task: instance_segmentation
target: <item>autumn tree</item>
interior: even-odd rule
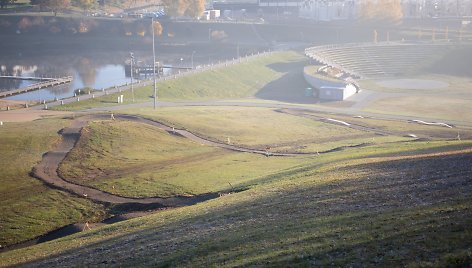
[[[375,1],[371,0],[362,0],[359,6],[360,10],[359,11],[361,18],[369,20],[387,20],[395,22],[399,22],[403,17],[403,13],[402,9],[401,0],[379,0]]]
[[[162,34],[163,30],[163,28],[160,22],[158,21],[154,21],[153,25],[152,26],[153,30],[152,28],[151,31],[154,30],[154,34],[157,36],[160,36]]]
[[[68,7],[70,6],[70,0],[31,0],[31,4],[34,5],[39,5],[42,11],[43,10],[49,10],[53,12],[55,17],[56,16],[58,12],[62,11]]]
[[[84,11],[84,12],[91,9],[94,5],[95,4],[95,0],[73,0],[72,3],[74,6],[82,8]]]
[[[184,15],[196,18],[200,17],[205,9],[205,0],[162,0],[162,3],[166,6],[168,14],[172,16],[182,16]]]
[[[205,0],[193,0],[195,1],[190,1],[190,4],[184,14],[193,18],[197,18],[201,16],[205,10]]]

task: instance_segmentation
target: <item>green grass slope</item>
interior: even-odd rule
[[[0,208],[0,245],[3,247],[33,238],[68,224],[96,219],[103,217],[103,207],[81,198],[74,197],[61,191],[51,189],[38,180],[29,176],[30,172],[35,164],[40,161],[42,156],[59,138],[57,131],[69,123],[65,120],[42,120],[25,123],[8,123],[0,128]]]
[[[123,196],[140,197],[187,195],[201,194],[211,192],[228,191],[255,178],[268,175],[309,161],[308,157],[269,158],[259,155],[244,153],[239,153],[200,144],[185,138],[172,135],[156,127],[143,124],[121,121],[98,121],[90,123],[82,133],[82,137],[60,167],[60,172],[64,178],[75,183],[92,186],[108,192]]]
[[[278,52],[248,59],[243,59],[241,63],[231,64],[225,67],[217,68],[173,79],[157,82],[159,100],[201,100],[230,99],[246,97],[250,97],[254,95],[262,88],[271,82],[280,78],[290,70],[277,68],[282,64],[299,63],[307,60],[304,56],[295,52]],[[53,107],[57,110],[81,110],[96,107],[117,105],[117,96],[123,94],[124,96],[124,103],[129,104],[133,103],[133,93],[129,90],[120,93],[107,95],[102,97],[73,103],[62,106]],[[153,92],[153,86],[140,87],[136,86],[134,93],[135,102],[147,102],[152,100]]]
[[[364,266],[425,266],[466,265],[472,263],[472,222],[472,187],[470,183],[472,151],[470,142],[417,142],[351,151],[348,155],[344,152],[322,156],[305,167],[271,176],[253,183],[251,189],[192,206],[162,212],[152,215],[108,226],[32,247],[0,254],[0,266],[27,263],[34,267],[109,265],[134,266],[225,266]]]
[[[265,108],[231,107],[169,107],[156,110],[148,108],[127,110],[123,112],[134,114],[138,114],[161,121],[179,128],[184,128],[196,133],[200,136],[226,143],[228,139],[234,144],[245,147],[264,149],[270,147],[272,152],[296,152],[313,153],[325,151],[344,146],[353,146],[365,143],[376,143],[400,141],[408,139],[397,136],[379,136],[374,133],[354,129],[338,125],[322,122],[318,119],[307,118],[281,112],[277,109]],[[331,116],[325,114],[317,115],[322,118]]]

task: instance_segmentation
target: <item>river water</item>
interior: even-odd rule
[[[74,50],[70,51],[52,45],[49,49],[36,53],[33,46],[30,51],[6,53],[0,52],[0,76],[51,77],[73,76],[73,81],[69,84],[34,91],[5,98],[9,100],[28,101],[35,101],[59,99],[73,96],[75,90],[84,88],[101,89],[131,82],[130,73],[125,71],[125,66],[130,60],[130,49],[109,51],[101,49]],[[183,67],[197,67],[204,64],[215,63],[221,60],[232,59],[235,55],[236,50],[230,49],[231,53],[227,53],[228,49],[220,48],[218,50],[206,48],[201,50],[197,47],[190,47],[173,49],[168,47],[156,54],[157,61],[164,66]],[[0,78],[0,92],[24,87],[37,82],[29,80],[24,80]],[[136,64],[147,64],[152,65],[152,46],[148,50],[132,51]],[[179,69],[164,68],[163,75],[170,75]],[[134,76],[134,79],[143,79],[147,78],[143,75],[139,77]]]

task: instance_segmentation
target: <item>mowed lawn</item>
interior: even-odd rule
[[[60,227],[73,223],[95,220],[102,218],[104,213],[103,207],[82,198],[78,198],[64,192],[52,189],[45,185],[37,179],[33,178],[29,175],[32,169],[41,159],[42,154],[48,151],[59,139],[58,131],[69,124],[68,120],[56,120],[51,119],[24,123],[7,123],[0,127],[0,208],[0,245],[3,247],[36,237]]]
[[[157,83],[159,100],[202,100],[231,99],[255,96],[258,91],[271,82],[282,77],[286,72],[280,70],[275,66],[282,64],[298,63],[305,60],[304,56],[295,52],[277,52],[272,54],[251,58],[244,60],[240,63],[232,64],[204,71],[186,75],[178,78],[161,81]],[[129,90],[120,93],[107,95],[102,97],[73,103],[52,108],[58,110],[81,110],[95,107],[110,106],[117,105],[117,97],[124,94],[124,104],[129,104],[133,103],[133,93]],[[136,84],[134,92],[135,103],[152,101],[153,87],[149,86],[141,87]]]
[[[60,167],[60,172],[65,179],[81,184],[92,186],[108,192],[124,196],[138,197],[188,195],[201,194],[210,192],[229,191],[249,181],[262,176],[266,176],[307,162],[309,158],[299,157],[268,157],[247,153],[240,153],[200,144],[179,136],[172,135],[156,127],[138,123],[122,121],[96,121],[89,124],[76,146],[67,157]]]
[[[282,113],[276,109],[266,108],[232,107],[169,107],[156,110],[148,108],[129,110],[124,112],[138,114],[161,121],[179,128],[184,128],[201,136],[222,142],[227,142],[246,147],[261,149],[269,148],[274,152],[293,152],[314,153],[326,151],[345,146],[355,146],[361,144],[373,144],[406,140],[405,138],[393,136],[379,136],[372,133],[354,129],[339,125],[322,122],[318,120]]]
[[[88,266],[114,264],[126,266],[219,266],[223,267],[246,266],[357,266],[466,266],[471,263],[472,242],[472,187],[470,183],[472,152],[470,141],[442,142],[409,142],[408,146],[386,145],[379,147],[365,148],[325,155],[303,168],[271,176],[253,184],[249,190],[229,195],[192,206],[162,212],[152,215],[119,223],[36,246],[0,254],[0,265],[10,265],[32,261],[38,266],[61,265]],[[340,160],[328,163],[325,157]],[[320,168],[318,161],[325,164]]]

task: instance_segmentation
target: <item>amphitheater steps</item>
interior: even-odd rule
[[[312,58],[320,62],[343,70],[348,73],[354,74],[364,78],[401,75],[411,72],[420,67],[422,63],[426,63],[434,60],[434,56],[439,56],[444,54],[450,46],[447,44],[419,44],[397,43],[384,43],[380,44],[350,44],[338,46],[324,46],[308,48],[305,53]]]

